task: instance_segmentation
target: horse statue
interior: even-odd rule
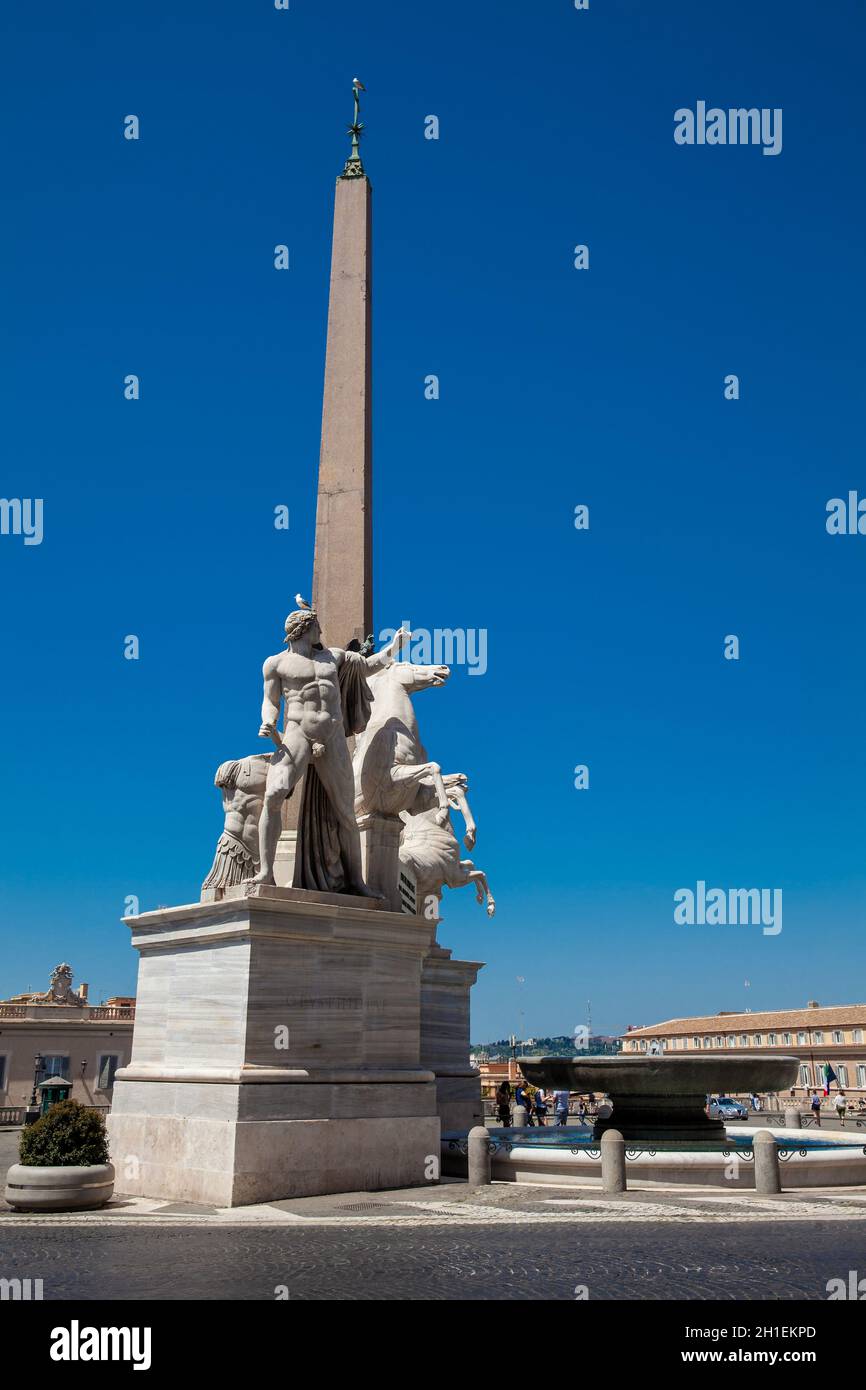
[[[414,876],[418,900],[423,903],[431,897],[441,901],[443,887],[457,888],[474,884],[478,904],[486,902],[487,915],[491,918],[495,915],[495,904],[485,873],[476,867],[471,859],[461,859],[459,843],[449,815],[444,823],[437,818],[437,806],[430,788],[421,786],[412,813],[401,814],[404,827],[399,848],[399,862]],[[450,807],[460,812],[465,824],[464,846],[472,850],[476,840],[476,825],[467,801],[468,780],[463,773],[445,774],[443,780]]]
[[[356,816],[374,813],[396,817],[411,810],[422,787],[431,788],[434,796],[433,818],[443,828],[449,821],[449,801],[439,764],[429,761],[420,737],[411,697],[420,690],[442,687],[451,674],[448,666],[424,665],[396,661],[381,669],[366,674],[372,699],[370,717],[365,729],[357,737],[353,759]]]

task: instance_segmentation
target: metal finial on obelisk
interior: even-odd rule
[[[360,106],[360,92],[367,90],[356,76],[353,80],[354,115],[352,123],[347,132],[352,138],[351,154],[344,167],[341,178],[353,178],[364,177],[365,173],[360,156],[359,143],[365,125],[359,120]]]

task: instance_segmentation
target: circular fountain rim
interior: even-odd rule
[[[799,1057],[789,1054],[778,1056],[745,1051],[723,1056],[648,1054],[629,1056],[522,1057],[516,1060],[524,1076],[531,1083],[554,1087],[564,1083],[574,1092],[601,1091],[611,1095],[679,1096],[738,1091],[781,1091],[790,1087],[798,1076]]]

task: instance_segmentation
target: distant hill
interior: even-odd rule
[[[619,1040],[605,1035],[591,1035],[586,1048],[579,1048],[573,1035],[556,1035],[546,1037],[534,1037],[517,1043],[516,1055],[519,1061],[520,1056],[553,1056],[570,1057],[587,1053],[591,1055],[616,1054],[621,1050]],[[491,1061],[509,1060],[513,1054],[510,1039],[501,1039],[496,1041],[471,1044],[471,1051],[477,1057],[482,1056]]]

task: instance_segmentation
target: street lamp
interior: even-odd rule
[[[34,1058],[34,1081],[30,1101],[25,1111],[25,1126],[32,1124],[39,1116],[40,1109],[37,1089],[44,1062],[43,1056],[38,1052]]]
[[[38,1052],[34,1058],[34,1079],[32,1092],[30,1101],[30,1105],[33,1106],[38,1104],[37,1088],[44,1062],[43,1056]]]

